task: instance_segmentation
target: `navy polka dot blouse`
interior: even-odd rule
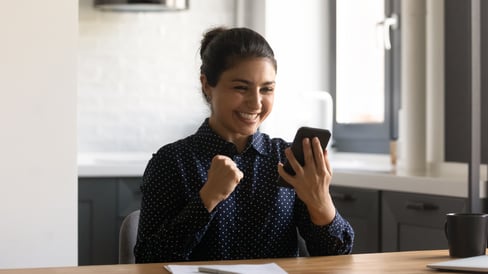
[[[332,223],[325,226],[314,225],[311,221],[304,203],[298,199],[293,189],[280,187],[275,183],[278,177],[277,164],[286,160],[284,149],[290,145],[281,139],[270,139],[268,135],[258,132],[249,138],[248,144],[242,153],[238,153],[234,145],[220,138],[210,127],[207,119],[194,135],[162,147],[150,160],[144,173],[141,189],[143,194],[137,241],[134,251],[137,263],[157,262],[243,259],[262,258],[289,257],[298,256],[297,235],[297,228],[306,242],[310,255],[334,255],[351,253],[354,233],[349,223],[337,213]],[[205,182],[212,158],[218,154],[225,155],[233,159],[240,170],[244,173],[244,177],[230,196],[209,213],[203,204],[199,195],[199,191]]]

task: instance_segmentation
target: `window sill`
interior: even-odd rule
[[[333,185],[383,190],[439,195],[468,198],[468,165],[465,163],[449,163],[445,162],[436,164],[429,164],[424,173],[420,174],[414,174],[402,170],[401,165],[393,166],[390,161],[389,155],[381,154],[342,153],[331,152],[329,157],[333,170]],[[486,190],[486,166],[482,166],[480,174],[480,198],[487,197]]]

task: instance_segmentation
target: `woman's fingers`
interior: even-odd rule
[[[320,141],[316,136],[312,140],[312,146],[314,157],[314,163],[316,168],[319,172],[324,173],[326,172],[326,166],[324,156]]]
[[[287,160],[290,164],[293,170],[294,172],[295,170],[295,174],[302,174],[303,172],[302,166],[300,164],[289,147],[285,150],[285,154],[287,158]]]
[[[314,153],[311,146],[311,142],[310,138],[305,138],[302,140],[302,144],[304,156],[304,166],[307,166],[307,168],[315,166],[313,165],[314,161]]]
[[[323,157],[324,157],[326,169],[330,176],[332,176],[333,171],[328,158],[328,151],[326,150],[324,150]]]

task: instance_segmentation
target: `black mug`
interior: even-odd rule
[[[452,257],[469,257],[483,255],[486,253],[487,244],[488,218],[488,214],[478,213],[450,213],[446,214],[445,232],[448,241],[449,251],[449,255]]]

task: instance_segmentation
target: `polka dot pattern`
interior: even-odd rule
[[[247,147],[242,153],[237,153],[235,146],[219,137],[209,126],[207,119],[194,135],[162,147],[149,162],[145,171],[141,188],[143,195],[137,242],[135,249],[136,262],[141,263],[154,262],[241,259],[260,258],[289,257],[298,256],[297,237],[297,227],[307,243],[307,247],[311,255],[329,255],[351,253],[354,233],[348,222],[337,213],[332,223],[326,226],[317,226],[312,223],[305,206],[297,197],[293,189],[280,187],[275,183],[278,177],[277,164],[285,161],[284,149],[290,144],[280,139],[271,139],[265,134],[257,133],[250,137]],[[229,197],[223,201],[209,214],[199,197],[199,191],[206,181],[208,171],[212,158],[218,154],[230,156],[244,173],[244,178]]]

